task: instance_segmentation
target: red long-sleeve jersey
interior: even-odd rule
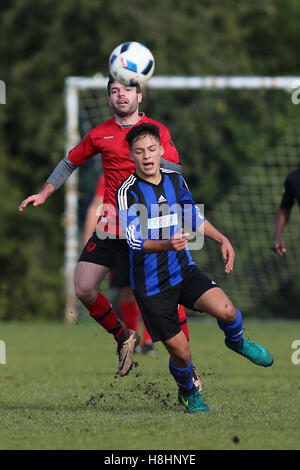
[[[95,195],[103,199],[104,198],[105,186],[105,179],[103,174],[102,174],[99,179],[95,190]]]
[[[132,127],[123,127],[115,122],[115,117],[102,123],[90,131],[79,144],[70,151],[68,156],[71,163],[77,166],[81,165],[90,158],[100,153],[102,156],[102,164],[105,181],[105,188],[103,205],[103,209],[98,221],[97,229],[112,234],[119,235],[117,212],[115,208],[115,197],[118,186],[135,171],[136,167],[134,162],[130,159],[129,152],[129,146],[126,140],[126,135]],[[176,148],[172,140],[168,129],[160,123],[150,118],[140,112],[141,118],[135,126],[145,122],[149,122],[158,126],[160,130],[160,136],[161,144],[164,149],[164,159],[175,163],[179,163],[179,156]]]

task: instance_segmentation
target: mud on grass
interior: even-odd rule
[[[85,406],[100,410],[116,411],[120,409],[120,406],[133,407],[135,411],[139,408],[142,407],[144,411],[148,409],[150,410],[154,408],[156,409],[177,411],[182,409],[182,407],[175,398],[175,386],[172,394],[170,391],[162,391],[164,381],[167,388],[169,380],[167,378],[157,381],[148,380],[143,378],[143,373],[132,371],[129,373],[140,381],[130,385],[121,391],[120,390],[120,377],[116,374],[114,378],[115,380],[109,384],[109,389],[107,387],[98,393],[91,395],[87,401]],[[135,363],[136,368],[139,363]]]

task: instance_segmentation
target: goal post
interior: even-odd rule
[[[281,76],[274,77],[269,76],[170,76],[154,76],[147,83],[145,90],[161,90],[171,93],[177,90],[200,90],[204,91],[225,90],[281,90],[291,94],[287,99],[291,100],[293,91],[295,92],[300,86],[300,77],[296,76],[285,77]],[[79,254],[79,241],[78,202],[79,169],[72,174],[65,184],[65,253],[64,264],[65,286],[65,318],[67,322],[72,322],[77,318],[78,312],[74,288],[74,276]],[[66,142],[66,154],[83,138],[80,120],[81,111],[80,106],[81,93],[89,91],[106,90],[108,77],[100,75],[92,77],[78,77],[74,76],[68,77],[65,82]],[[83,128],[86,132],[105,119],[101,118],[98,122],[93,122],[90,118],[88,126]],[[107,101],[103,102],[102,106],[108,109]],[[296,162],[296,157],[291,162],[291,168]],[[150,115],[155,119],[159,120],[156,115]],[[169,122],[162,121],[167,127]],[[171,133],[176,143],[176,136]],[[97,106],[97,103],[90,106]]]

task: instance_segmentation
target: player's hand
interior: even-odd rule
[[[184,229],[181,229],[181,231],[176,233],[175,235],[170,238],[169,243],[169,250],[174,251],[180,251],[187,247],[188,242],[187,238],[190,234],[184,232]]]
[[[222,257],[225,264],[225,273],[229,274],[232,270],[233,272],[234,265],[235,253],[230,241],[226,238],[225,237],[221,244],[221,247]]]
[[[39,193],[37,194],[32,195],[27,198],[21,203],[19,207],[19,211],[23,211],[27,206],[28,204],[32,204],[35,207],[44,204],[44,203],[49,196],[56,190],[55,186],[51,183],[45,183],[45,184]]]
[[[39,193],[39,194],[32,195],[26,198],[20,205],[18,209],[20,210],[18,211],[22,211],[28,206],[26,205],[31,204],[34,206],[38,206],[44,204],[46,197],[45,195]]]
[[[284,241],[280,238],[281,239],[275,239],[271,248],[275,253],[282,257],[283,256],[285,255],[286,251],[285,245]]]

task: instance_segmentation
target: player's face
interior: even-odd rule
[[[142,94],[137,92],[136,87],[132,86],[127,86],[123,85],[116,81],[111,84],[111,90],[109,100],[109,104],[112,109],[114,113],[121,117],[129,116],[133,114],[138,111],[138,107],[142,99]]]
[[[163,148],[158,140],[154,136],[147,134],[136,139],[133,143],[130,154],[136,165],[136,171],[139,176],[144,179],[160,177],[160,159],[164,152]]]

